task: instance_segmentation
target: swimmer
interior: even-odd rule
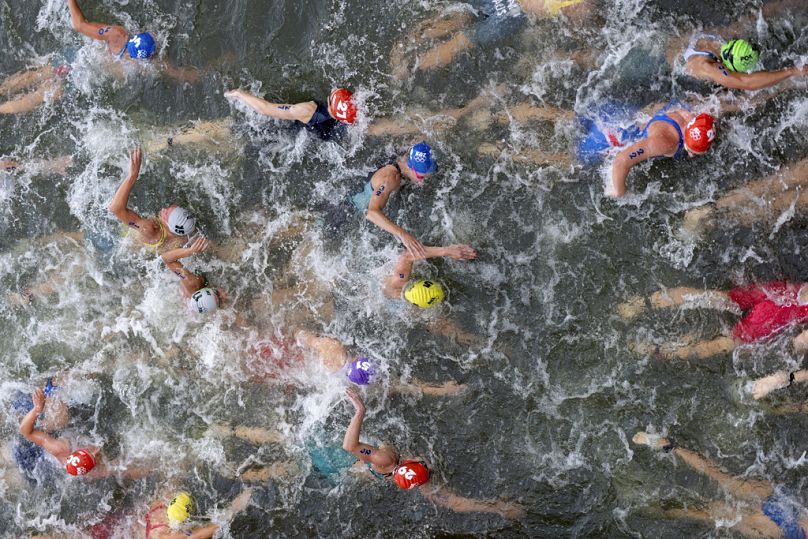
[[[90,478],[96,479],[116,475],[115,469],[107,466],[101,459],[100,448],[90,445],[85,445],[74,450],[71,442],[65,438],[56,437],[44,431],[35,429],[38,418],[45,411],[46,397],[43,389],[37,387],[32,394],[33,408],[22,418],[19,428],[19,433],[27,440],[42,448],[62,466],[68,474],[75,476],[89,475]],[[132,468],[123,472],[124,477],[136,479],[142,477],[144,471]]]
[[[147,539],[183,539],[190,537],[197,539],[211,539],[222,525],[216,523],[212,523],[202,526],[189,525],[195,506],[194,500],[188,492],[181,491],[175,493],[166,504],[162,499],[154,502],[144,516],[143,522],[137,524],[132,536],[143,537]],[[226,522],[231,520],[238,514],[246,510],[250,503],[252,488],[243,490],[237,497],[232,500],[219,521]]]
[[[241,89],[232,90],[225,93],[225,97],[232,98],[240,101],[261,114],[280,120],[294,121],[300,124],[323,140],[328,140],[340,136],[344,130],[344,125],[352,125],[356,120],[357,110],[351,92],[344,88],[339,88],[332,91],[326,103],[316,100],[294,104],[284,104],[272,103],[251,94]]]
[[[732,497],[732,501],[711,502],[702,508],[691,506],[681,509],[670,509],[663,511],[667,518],[682,518],[700,521],[711,527],[718,526],[720,521],[724,525],[732,524],[730,528],[745,537],[758,539],[767,538],[805,539],[808,528],[808,520],[805,516],[806,510],[799,501],[782,488],[776,487],[768,481],[751,479],[746,475],[735,477],[727,473],[712,461],[693,451],[679,447],[665,438],[643,432],[637,432],[632,439],[635,444],[647,446],[655,450],[668,452],[674,455],[694,471],[716,482],[726,494]]]
[[[357,209],[366,213],[366,219],[382,229],[397,237],[415,260],[421,260],[426,258],[424,246],[416,237],[393,222],[384,212],[390,196],[404,185],[411,184],[421,184],[438,169],[431,147],[425,142],[419,142],[411,147],[407,155],[395,157],[368,175],[363,191],[354,195],[351,200]]]
[[[446,486],[432,484],[425,486],[430,480],[430,472],[427,464],[422,458],[403,458],[395,448],[387,442],[378,447],[360,442],[360,436],[365,414],[365,406],[363,400],[355,390],[349,389],[345,391],[353,405],[355,412],[344,436],[343,449],[353,455],[366,465],[369,472],[375,477],[382,480],[391,479],[396,485],[405,490],[416,489],[426,498],[439,505],[458,513],[466,513],[477,512],[498,514],[507,519],[518,519],[524,516],[524,510],[519,504],[498,500],[480,500],[468,498],[452,493]]]
[[[174,205],[162,209],[159,213],[159,217],[144,219],[128,207],[129,197],[139,175],[142,160],[141,149],[138,147],[130,153],[130,171],[119,187],[110,205],[109,210],[114,215],[131,230],[136,232],[135,237],[142,246],[159,254],[182,246],[195,231],[196,220],[188,210]]]
[[[766,222],[772,227],[777,226],[794,213],[804,211],[808,203],[808,157],[798,162],[790,164],[766,177],[751,181],[741,187],[732,190],[712,203],[686,211],[682,227],[687,234],[696,236],[709,230],[720,223],[734,222],[743,226],[750,226],[759,222]]]
[[[373,361],[367,357],[349,353],[348,349],[345,344],[335,338],[316,334],[305,330],[301,330],[296,333],[296,343],[306,350],[314,353],[319,361],[330,370],[334,372],[344,370],[346,376],[349,381],[357,385],[368,385],[377,376]],[[439,384],[423,382],[416,380],[407,383],[400,381],[389,385],[390,392],[430,396],[456,396],[466,391],[466,386],[452,381]]]
[[[744,315],[735,326],[731,335],[685,345],[667,345],[661,346],[639,345],[634,350],[641,353],[651,353],[658,356],[685,359],[704,359],[717,354],[730,352],[740,345],[765,341],[781,333],[790,327],[808,322],[808,285],[776,281],[771,283],[746,285],[728,291],[704,290],[683,287],[668,289],[654,294],[648,298],[636,298],[620,305],[617,310],[622,318],[628,320],[640,314],[647,306],[656,309],[686,305],[726,310],[745,311]],[[799,340],[795,345],[801,345]]]
[[[677,103],[671,103],[657,112],[645,126],[643,130],[623,130],[618,133],[606,132],[605,137],[611,146],[621,147],[631,143],[617,154],[611,166],[611,184],[606,195],[618,198],[624,196],[626,191],[626,181],[631,168],[649,159],[663,157],[670,157],[677,160],[686,154],[691,157],[707,152],[715,140],[716,132],[714,124],[715,120],[711,115],[704,113],[696,115],[685,106]]]
[[[151,60],[156,57],[157,49],[157,44],[152,34],[148,32],[143,32],[132,36],[123,26],[115,25],[109,25],[87,21],[76,0],[67,0],[73,29],[86,37],[106,43],[106,47],[111,57],[121,60],[127,57],[132,60],[140,61]],[[165,61],[161,61],[158,67],[164,74],[181,81],[195,82],[199,80],[199,70],[192,68],[178,68]]]
[[[188,300],[189,310],[203,314],[216,311],[226,300],[226,295],[222,289],[211,288],[207,278],[195,274],[186,269],[178,260],[206,251],[209,245],[208,239],[202,237],[197,237],[190,246],[186,248],[182,247],[165,252],[161,256],[167,267],[180,278],[180,289],[182,296]]]
[[[718,35],[704,34],[696,34],[691,39],[683,55],[686,73],[698,79],[708,81],[727,88],[751,91],[756,91],[772,87],[790,78],[808,76],[808,64],[800,68],[792,67],[774,71],[755,71],[759,58],[759,52],[754,46],[744,39],[725,40]]]
[[[394,75],[399,78],[406,76],[409,70],[407,57],[414,59],[416,71],[424,71],[449,65],[459,53],[478,47],[487,47],[495,45],[520,31],[528,17],[543,19],[553,18],[562,15],[580,23],[594,14],[594,7],[590,0],[476,0],[472,3],[479,15],[475,20],[467,11],[456,12],[448,17],[442,17],[424,22],[414,31],[408,34],[404,42],[395,45],[391,54]],[[414,50],[422,48],[426,42],[447,37],[447,40],[435,46],[418,57]]]

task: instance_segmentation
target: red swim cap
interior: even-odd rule
[[[332,91],[328,101],[329,113],[342,123],[353,124],[356,118],[356,107],[352,100],[352,94],[348,89],[340,88]]]
[[[421,462],[412,460],[408,460],[398,466],[394,472],[393,479],[399,487],[406,490],[418,487],[429,481],[429,469]]]
[[[67,458],[65,466],[67,472],[71,475],[78,476],[87,474],[95,467],[96,463],[94,457],[87,451],[83,449],[80,449],[75,451]]]
[[[693,153],[700,154],[706,152],[712,144],[715,138],[714,118],[710,114],[702,113],[697,116],[688,123],[685,129],[684,138],[684,142],[687,149]]]

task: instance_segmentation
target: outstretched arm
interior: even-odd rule
[[[352,389],[347,389],[346,394],[352,402],[354,406],[355,412],[353,417],[344,436],[343,445],[343,449],[364,462],[375,462],[375,456],[378,451],[377,447],[362,443],[359,439],[364,418],[365,410],[365,406],[363,401],[356,391]]]
[[[802,69],[794,67],[775,71],[760,71],[752,73],[746,73],[732,72],[717,63],[711,63],[701,64],[698,69],[693,70],[693,74],[699,77],[729,88],[750,91],[756,91],[774,86],[783,81],[796,76],[803,76],[808,74],[808,70],[804,67]]]
[[[383,291],[386,296],[395,298],[399,297],[404,286],[408,281],[415,259],[409,252],[405,251],[399,257],[393,272],[385,278],[383,285]],[[424,258],[447,257],[457,260],[468,261],[477,258],[477,253],[472,247],[462,244],[455,244],[443,247],[429,246],[424,247]]]
[[[32,393],[33,408],[22,418],[19,428],[19,433],[27,440],[41,447],[52,455],[61,462],[69,455],[70,449],[70,445],[68,441],[64,439],[54,437],[44,432],[35,429],[35,424],[37,419],[44,409],[45,399],[44,391],[39,387]]]
[[[109,210],[112,213],[122,222],[135,229],[141,229],[145,220],[132,210],[128,208],[128,202],[130,195],[139,175],[142,160],[142,156],[140,147],[136,147],[130,154],[130,169],[128,174],[117,190],[110,205]]]
[[[272,103],[258,97],[252,95],[244,90],[238,89],[225,92],[225,97],[235,98],[239,100],[256,111],[267,116],[277,119],[286,120],[296,120],[306,124],[310,120],[316,109],[316,105],[313,101],[296,104],[284,104]]]

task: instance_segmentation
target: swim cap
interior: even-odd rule
[[[441,284],[436,282],[421,279],[414,282],[409,283],[405,289],[404,294],[405,299],[411,303],[422,308],[427,308],[435,305],[441,302],[445,299],[445,292]]]
[[[340,122],[348,124],[353,124],[356,119],[356,107],[352,99],[352,94],[349,90],[342,88],[332,90],[328,102],[329,113]]]
[[[70,475],[79,476],[88,474],[95,466],[96,464],[94,457],[87,451],[83,449],[80,449],[75,451],[67,458],[65,466],[66,470]]]
[[[137,34],[127,42],[127,49],[131,58],[136,59],[149,59],[154,53],[156,49],[156,44],[154,39],[149,32]]]
[[[347,373],[348,379],[355,384],[360,385],[367,385],[369,382],[371,377],[374,373],[371,363],[367,357],[359,357],[349,365]]]
[[[189,306],[192,310],[203,314],[217,310],[219,303],[219,299],[216,291],[211,288],[202,288],[193,294],[189,300]]]
[[[408,460],[398,466],[394,472],[393,478],[396,484],[401,488],[405,490],[416,488],[428,482],[430,476],[428,468],[421,462],[412,460]]]
[[[168,216],[167,223],[170,231],[174,234],[179,236],[192,235],[195,229],[195,217],[187,210],[180,207],[175,207]]]
[[[189,493],[185,492],[178,492],[168,506],[166,511],[169,521],[173,523],[181,523],[186,521],[189,517],[193,509],[193,500]]]
[[[407,166],[419,174],[424,175],[432,173],[437,169],[437,165],[433,158],[431,147],[425,142],[419,142],[410,149],[407,160]]]
[[[731,71],[744,72],[751,72],[756,66],[760,55],[750,43],[742,39],[735,39],[726,43],[721,47],[720,54],[722,60],[725,66]]]
[[[704,153],[710,148],[715,138],[714,118],[710,114],[702,113],[697,116],[688,123],[685,129],[684,138],[684,142],[687,149],[692,152],[698,154]]]

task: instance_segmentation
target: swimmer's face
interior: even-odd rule
[[[175,203],[172,205],[162,209],[159,214],[159,219],[164,223],[162,224],[168,225],[168,219],[171,213],[174,209],[178,207]]]

